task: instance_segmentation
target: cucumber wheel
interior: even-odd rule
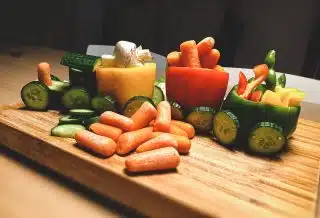
[[[164,94],[162,90],[159,86],[155,85],[154,86],[153,96],[152,99],[155,105],[157,106],[160,102],[165,100],[165,98]]]
[[[174,101],[169,101],[169,103],[171,107],[171,113],[172,119],[177,120],[184,120],[184,114],[183,109],[181,105]]]
[[[192,124],[197,132],[200,133],[207,133],[211,131],[212,129],[213,118],[215,113],[214,109],[209,107],[201,106],[193,109],[188,115],[186,119],[188,123]]]
[[[33,110],[42,111],[46,110],[48,108],[50,100],[50,90],[46,85],[39,81],[32,81],[27,84],[22,88],[21,93],[21,98],[26,107]]]
[[[283,134],[283,131],[281,127],[274,123],[268,122],[261,122],[256,125],[256,126],[252,131],[249,136],[248,141],[248,147],[250,151],[263,155],[270,155],[279,152],[284,146],[286,139]]]
[[[91,104],[92,108],[98,113],[100,113],[100,114],[106,111],[112,111],[116,112],[116,101],[110,96],[97,96],[93,98],[92,97]]]
[[[234,144],[237,138],[239,127],[240,127],[239,122],[237,118],[233,113],[228,110],[225,110],[217,112],[213,120],[213,133],[216,138],[218,142],[224,145],[229,145]]]
[[[81,88],[72,88],[67,91],[64,94],[62,98],[62,102],[64,106],[68,109],[76,109],[81,108],[85,109],[90,108],[90,96],[88,92],[85,89]]]
[[[62,124],[64,125],[59,125],[55,127],[51,130],[51,135],[54,136],[62,137],[67,138],[74,138],[75,135],[77,131],[85,130],[85,127],[81,125],[75,124]]]
[[[136,96],[128,100],[124,107],[123,114],[125,116],[130,117],[140,108],[143,103],[147,101],[153,105],[154,106],[155,106],[152,100],[152,99],[149,98],[145,96]]]
[[[68,115],[61,117],[59,120],[59,125],[66,124],[82,124],[83,120],[80,118],[74,117],[70,115]]]
[[[72,109],[68,112],[72,115],[71,116],[78,118],[85,118],[92,117],[95,113],[95,111],[88,109]]]

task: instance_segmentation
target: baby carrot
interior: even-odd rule
[[[181,60],[181,52],[175,51],[172,52],[167,55],[167,62],[169,66],[180,66],[182,65]]]
[[[145,128],[125,133],[120,136],[117,143],[118,145],[117,150],[117,154],[122,154],[120,155],[126,154],[135,149],[140,145],[145,142],[151,139],[152,137],[152,132],[153,128],[151,127],[147,127]]]
[[[127,117],[116,113],[111,111],[106,111],[100,115],[100,122],[104,124],[113,126],[121,129],[125,131],[130,131],[134,129],[134,124],[133,120]]]
[[[193,40],[189,40],[191,41],[186,41],[181,44],[180,46],[182,65],[185,67],[201,67],[199,58],[197,46],[195,41]]]
[[[42,62],[37,65],[38,80],[48,86],[52,85],[51,75],[50,71],[50,67],[49,63],[45,62]]]
[[[157,108],[158,112],[154,123],[154,127],[155,131],[166,132],[168,132],[170,128],[171,116],[171,107],[168,101],[161,101],[157,106]]]
[[[178,144],[174,137],[171,134],[165,133],[163,134],[162,134],[157,137],[151,139],[145,142],[139,146],[136,150],[137,153],[145,152],[146,151],[158,149],[164,147],[172,147],[176,149],[178,149]]]
[[[220,54],[219,50],[215,49],[213,49],[207,53],[200,56],[201,64],[202,67],[205,68],[213,69],[217,64],[220,58]]]
[[[184,130],[177,126],[172,124],[170,124],[170,127],[168,133],[174,134],[175,135],[179,135],[183,136],[188,137],[188,135]],[[154,129],[154,131],[159,131],[155,129]]]
[[[157,111],[154,106],[150,103],[146,101],[141,106],[130,118],[132,119],[135,125],[135,129],[140,129],[145,127],[148,126],[151,121],[155,119],[157,115]]]
[[[108,137],[114,140],[115,141],[117,141],[119,137],[122,133],[123,131],[119,128],[113,126],[107,125],[100,123],[94,123],[90,125],[89,129],[96,134],[99,135]]]
[[[78,131],[75,135],[75,139],[78,144],[94,152],[102,155],[106,157],[111,156],[116,151],[117,145],[112,139],[107,137],[98,135],[87,130],[80,130],[82,131]]]
[[[182,154],[188,153],[191,147],[191,141],[186,137],[184,136],[169,134],[175,138],[178,144],[178,152]],[[159,132],[153,132],[152,135],[153,138],[157,137],[161,135],[165,134],[167,133]]]
[[[213,48],[215,41],[212,37],[207,37],[205,38],[198,43],[197,46],[198,52],[200,56],[203,54],[210,52],[211,49]]]
[[[175,149],[171,147],[167,147],[158,149],[154,150],[148,151],[142,153],[134,154],[128,157],[125,162],[126,169],[130,172],[137,172],[152,171],[161,170],[174,169],[179,165],[180,161],[180,157],[176,149]]]
[[[176,125],[177,126],[186,132],[188,136],[189,139],[190,137],[190,139],[194,137],[195,135],[195,131],[194,127],[190,124],[185,122],[176,120],[172,120],[171,123],[172,125]]]
[[[156,120],[152,120],[149,124],[149,126],[153,126],[155,121]]]

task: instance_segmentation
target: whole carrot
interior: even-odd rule
[[[174,134],[175,135],[179,135],[183,136],[188,137],[188,135],[184,130],[177,126],[172,124],[170,124],[170,127],[168,133]],[[154,131],[159,131],[155,129],[154,129]]]
[[[178,149],[178,144],[174,137],[171,134],[165,133],[160,135],[159,136],[151,139],[145,142],[139,146],[136,150],[137,153],[145,152],[146,151],[153,150],[164,147],[172,147],[176,149]]]
[[[205,68],[213,69],[217,64],[220,58],[220,54],[219,50],[215,49],[213,49],[207,53],[200,56],[201,64],[202,67]]]
[[[215,41],[212,37],[206,37],[197,44],[198,53],[200,56],[209,52],[213,48]]]
[[[123,131],[119,128],[113,126],[107,125],[100,123],[94,123],[90,125],[89,129],[96,134],[103,136],[104,136],[108,137],[112,139],[116,142]]]
[[[180,162],[180,157],[176,149],[175,149],[171,147],[167,147],[158,149],[154,150],[148,151],[142,153],[134,154],[128,157],[125,162],[126,169],[130,172],[136,172],[153,171],[162,170],[173,169],[177,168]]]
[[[117,113],[110,111],[106,111],[100,115],[100,122],[104,124],[113,126],[121,129],[125,131],[130,131],[134,129],[135,128],[133,120],[127,117]]]
[[[145,128],[125,133],[120,136],[117,142],[118,145],[116,153],[121,155],[126,154],[132,151],[138,147],[138,146],[152,138],[152,134],[153,128],[151,127],[147,127]]]
[[[82,131],[78,131],[75,135],[75,139],[78,144],[98,154],[102,155],[106,157],[110,156],[115,153],[117,146],[117,144],[110,138],[103,136],[98,135],[87,130],[80,130]]]
[[[150,103],[146,101],[141,106],[130,118],[133,120],[135,127],[135,129],[140,129],[145,127],[148,126],[151,121],[155,119],[157,115],[157,111],[154,106]]]
[[[194,127],[190,124],[185,122],[176,120],[172,120],[171,123],[171,124],[176,126],[180,128],[186,132],[189,139],[193,138],[195,135],[195,131]]]
[[[155,131],[166,132],[168,132],[170,128],[171,116],[171,107],[169,102],[167,101],[161,101],[157,106],[157,110],[158,112],[154,123],[154,127]]]
[[[188,153],[191,147],[191,141],[186,137],[184,136],[169,134],[175,138],[178,144],[178,151],[180,154],[184,154]],[[161,135],[165,134],[167,133],[159,132],[153,132],[152,135],[153,138],[157,137]]]
[[[169,66],[182,66],[181,59],[181,52],[175,51],[172,52],[167,55],[167,62]]]
[[[49,63],[45,62],[42,62],[37,65],[38,80],[48,86],[52,85],[51,74],[50,70],[50,66]]]
[[[185,67],[201,67],[201,66],[199,58],[197,46],[195,41],[193,40],[189,40],[191,41],[186,41],[181,44],[180,46],[182,65]]]

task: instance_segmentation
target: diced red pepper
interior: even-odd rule
[[[243,94],[246,88],[248,83],[247,80],[246,76],[240,71],[239,74],[239,80],[237,90],[238,95],[239,95]]]
[[[257,90],[253,91],[250,97],[250,100],[256,102],[260,102],[261,98],[263,94],[263,91],[261,90]]]

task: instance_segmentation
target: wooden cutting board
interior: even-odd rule
[[[106,159],[99,158],[85,152],[74,146],[75,142],[73,139],[67,139],[49,136],[51,128],[57,124],[59,116],[57,111],[41,112],[35,112],[22,109],[16,106],[3,106],[0,110],[0,143],[1,143],[41,164],[50,168],[102,194],[125,204],[153,217],[293,217],[302,218],[313,217],[316,211],[316,207],[319,178],[320,142],[320,123],[300,119],[296,132],[288,143],[290,149],[277,160],[254,157],[238,151],[230,151],[217,144],[208,137],[198,136],[192,140],[192,147],[189,155],[182,156],[181,163],[176,171],[165,172],[156,174],[128,175],[124,170],[124,158],[116,155]]]

